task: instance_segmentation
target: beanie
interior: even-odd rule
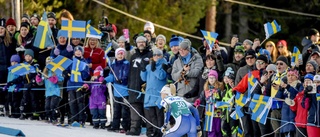
[[[121,36],[119,37],[117,42],[126,42],[126,38],[123,36]]]
[[[307,73],[304,77],[304,79],[308,79],[313,80],[314,76],[314,75],[308,73],[308,75]]]
[[[34,51],[30,49],[26,49],[24,53],[24,56],[29,55],[33,58],[34,58]]]
[[[66,37],[64,36],[63,35],[63,30],[59,30],[57,35],[57,39],[59,39],[59,37]]]
[[[269,64],[266,69],[267,71],[271,71],[276,72],[277,70],[276,65],[274,64]]]
[[[191,41],[188,39],[184,39],[179,45],[180,49],[185,49],[190,51],[191,45]]]
[[[285,47],[287,47],[287,42],[284,40],[280,40],[277,44],[278,47],[280,44],[280,43]]]
[[[56,19],[56,16],[54,12],[50,12],[47,14],[47,18],[51,18]]]
[[[178,37],[173,37],[172,39],[171,37],[169,44],[170,48],[172,48],[174,46],[179,46],[180,41]]]
[[[20,28],[21,30],[21,27],[26,27],[29,31],[30,27],[30,24],[27,22],[22,22]]]
[[[299,72],[297,70],[293,69],[288,71],[288,75],[291,74],[289,75],[293,75],[297,77],[298,79],[299,77]]]
[[[245,52],[245,50],[243,46],[236,46],[234,50],[234,52],[239,52],[244,54]]]
[[[94,71],[93,76],[103,76],[103,68],[100,66],[96,67],[96,69]]]
[[[159,48],[154,48],[153,51],[153,55],[163,55],[163,54],[162,50],[158,49]]]
[[[253,42],[251,40],[247,39],[246,39],[242,42],[245,43],[246,43],[250,45],[251,47],[253,44]]]
[[[318,68],[319,66],[316,61],[312,60],[311,60],[306,63],[308,64],[309,63],[313,66],[315,71],[318,72]]]
[[[163,42],[166,43],[166,37],[164,35],[160,34],[156,37],[156,41],[158,41],[159,38],[161,38],[165,41]]]
[[[75,51],[80,50],[83,56],[84,52],[84,51],[82,47],[81,46],[77,46],[74,48],[74,52],[77,52]]]
[[[29,20],[30,19],[28,14],[24,13],[22,16],[22,18],[27,18]]]
[[[16,54],[15,54],[11,56],[10,62],[16,62],[20,63],[20,56]]]
[[[313,81],[320,81],[320,75],[315,75],[313,79]]]
[[[16,26],[16,23],[14,19],[10,18],[9,18],[6,23],[6,28],[9,24],[10,25]]]
[[[118,53],[122,53],[121,52],[125,55],[126,52],[124,48],[117,48],[115,52],[116,57],[118,54]]]
[[[261,60],[265,62],[266,63],[268,63],[268,58],[264,55],[259,55],[257,58],[257,60]]]
[[[136,43],[140,42],[138,41],[142,41],[146,42],[148,40],[143,36],[138,36],[136,40]]]
[[[144,26],[144,30],[149,30],[147,29],[148,27],[152,29],[150,31],[151,33],[152,34],[153,34],[155,30],[154,25],[152,22],[149,21],[148,20]]]
[[[144,34],[147,33],[151,36],[152,36],[151,32],[148,30],[144,30],[143,34],[144,32]]]
[[[281,61],[285,63],[286,65],[290,65],[288,63],[288,59],[287,58],[283,56],[279,56],[276,61]]]
[[[0,21],[0,26],[5,28],[6,26],[6,20],[3,18],[1,18]]]
[[[256,58],[256,54],[254,50],[253,49],[249,49],[247,52],[246,50],[245,57],[250,56],[254,57],[255,58]]]
[[[34,13],[31,17],[31,18],[34,17],[37,19],[38,19],[39,23],[40,21],[40,16],[38,14]]]
[[[210,70],[209,75],[208,73],[208,77],[213,76],[214,76],[217,81],[218,79],[218,75],[217,71],[213,70]]]

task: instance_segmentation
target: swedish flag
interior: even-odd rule
[[[215,103],[215,107],[218,108],[226,108],[230,107],[230,103],[226,102],[218,101]]]
[[[31,73],[35,73],[36,71],[35,67],[30,65],[31,64],[25,63],[21,63],[17,64],[8,68],[9,71],[15,75],[19,75],[19,76]]]
[[[66,20],[62,20],[61,29],[61,35],[65,37],[72,38],[85,38],[86,32],[86,22],[84,21],[78,21]]]
[[[317,102],[318,101],[320,101],[320,93],[316,93]]]
[[[248,76],[248,98],[250,98],[253,91],[256,87],[258,83],[257,84],[257,79],[255,78],[251,72],[252,71],[249,71]]]
[[[71,60],[66,57],[60,55],[58,56],[49,63],[46,67],[47,68],[54,72],[58,75],[61,75],[64,70],[69,67],[72,62],[72,60]]]
[[[53,46],[54,44],[52,39],[51,38],[52,34],[51,27],[50,29],[47,19],[47,15],[45,11],[42,16],[42,19],[39,24],[37,28],[37,31],[34,42],[34,46],[39,48],[42,49],[47,48],[45,47]]]
[[[249,105],[249,107],[252,111],[251,119],[263,124],[265,124],[267,119],[267,116],[272,105],[272,98],[267,96],[255,94],[254,95]]]
[[[210,50],[211,51],[214,46],[214,44],[218,36],[218,33],[211,32],[207,31],[201,30],[202,33],[209,46]]]
[[[276,20],[274,20],[270,23],[271,22],[268,22],[264,24],[264,28],[266,35],[266,39],[270,37],[271,35],[275,34],[280,31],[281,31],[281,26],[277,24],[279,23],[276,22]]]
[[[81,70],[82,72],[85,68],[86,67],[86,63],[79,60],[75,58],[73,58],[73,61],[71,75],[71,79],[69,79],[73,82],[83,82],[81,75]]]
[[[101,39],[101,38],[103,34],[100,30],[97,29],[90,25],[91,20],[89,20],[88,22],[87,20],[86,33],[86,37],[90,37],[94,38]]]
[[[236,105],[237,105],[241,107],[243,107],[247,102],[247,97],[244,96],[244,94],[242,94],[238,92],[237,91],[235,98]]]
[[[291,67],[293,65],[294,66],[299,64],[299,56],[301,56],[301,52],[299,50],[295,45],[294,47],[291,60]]]
[[[235,112],[234,110],[230,115],[231,118],[235,120],[237,120],[245,115],[243,113],[241,110],[241,107],[240,106],[236,106],[235,108]]]
[[[238,130],[237,137],[244,137],[244,133],[240,127],[238,127]]]

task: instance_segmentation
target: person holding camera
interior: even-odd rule
[[[308,94],[307,95],[305,94],[306,99],[305,100],[305,104],[308,104],[309,102],[309,107],[306,107],[307,110],[308,108],[307,125],[307,132],[309,137],[314,137],[319,136],[320,132],[320,111],[319,106],[320,108],[320,102],[317,96],[320,92],[320,75],[315,75],[313,78],[313,85],[311,86],[307,86],[308,90]],[[311,89],[312,86],[312,91]],[[309,97],[309,101],[308,99]]]

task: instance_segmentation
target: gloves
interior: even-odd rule
[[[162,69],[167,72],[167,71],[169,68],[170,67],[166,64],[162,64]]]
[[[151,71],[155,71],[156,69],[156,63],[157,62],[153,61],[151,63]]]
[[[201,103],[200,99],[196,99],[195,103],[194,101],[194,106],[196,107],[200,106],[200,101]]]
[[[115,81],[117,82],[115,83],[122,84],[122,80],[119,79]]]
[[[42,79],[40,75],[36,75],[36,83],[38,83],[42,82]]]
[[[7,85],[5,86],[4,86],[2,90],[4,91],[8,91],[7,90],[9,86]]]
[[[67,51],[69,52],[73,51],[73,47],[70,45],[69,44],[66,48]]]
[[[104,77],[107,77],[110,72],[110,67],[108,66],[107,65],[105,69],[104,67],[104,73],[103,71]]]
[[[295,102],[289,98],[285,98],[285,101],[284,101],[287,105],[292,106],[296,105],[295,104]]]
[[[25,51],[25,48],[23,46],[19,46],[21,47],[16,48],[17,53],[18,52]]]
[[[85,89],[88,89],[89,87],[89,85],[88,84],[84,84],[82,87]]]
[[[104,80],[104,77],[100,76],[102,77],[99,77],[98,81],[101,82],[105,81]]]
[[[52,76],[47,79],[54,84],[55,84],[59,81],[58,80],[57,76]]]
[[[161,132],[164,133],[166,132],[167,124],[166,122],[161,128]]]
[[[126,42],[125,43],[125,49],[126,51],[130,51],[131,45],[130,47],[130,43]]]
[[[144,71],[142,72],[146,71],[146,67],[144,63],[141,61],[140,63],[136,63],[137,67],[142,71]]]
[[[57,48],[54,49],[54,53],[57,57],[60,53],[60,50]]]
[[[192,93],[189,92],[185,94],[182,96],[186,98],[191,98],[192,94]]]
[[[106,85],[107,81],[105,80],[103,80],[102,83],[104,85]]]

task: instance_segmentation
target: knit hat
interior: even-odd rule
[[[153,34],[155,30],[154,25],[152,22],[149,21],[145,23],[147,24],[144,25],[144,30],[148,30],[147,29],[149,26],[151,28],[150,32],[152,33],[150,34]]]
[[[84,52],[84,51],[82,47],[80,46],[76,46],[74,49],[74,53],[78,50],[80,50],[83,56]]]
[[[320,81],[320,75],[315,75],[313,79],[313,81]]]
[[[250,56],[254,57],[255,58],[256,58],[256,54],[254,50],[253,49],[249,49],[247,52],[246,50],[245,57]]]
[[[264,55],[259,55],[257,58],[257,60],[261,60],[265,62],[266,63],[268,63],[268,58]]]
[[[286,65],[290,65],[288,63],[288,59],[287,58],[283,56],[279,56],[276,61],[281,61],[285,63]]]
[[[247,39],[246,39],[242,42],[245,43],[246,43],[250,45],[251,47],[253,44],[253,42],[251,40]]]
[[[153,55],[163,55],[163,54],[162,50],[158,49],[159,48],[154,48],[153,51]]]
[[[245,50],[243,46],[236,46],[234,50],[234,52],[240,52],[244,54],[245,52]]]
[[[277,47],[280,43],[285,47],[287,47],[287,42],[284,40],[280,40],[279,42],[278,40]]]
[[[16,26],[16,23],[14,19],[10,18],[9,18],[6,23],[6,28],[9,24],[10,25]]]
[[[297,77],[298,79],[299,77],[299,72],[295,69],[290,70],[288,71],[288,75],[291,74],[289,75],[293,75]]]
[[[136,43],[140,42],[138,41],[142,41],[146,42],[148,40],[143,36],[138,36],[136,40]]]
[[[27,22],[22,22],[21,25],[20,30],[22,26],[23,27],[27,27],[25,28],[30,29],[30,24]]]
[[[63,35],[63,31],[61,30],[59,30],[57,35],[57,39],[59,39],[59,37],[66,37],[64,36]]]
[[[117,48],[115,52],[115,55],[118,55],[118,53],[123,53],[125,55],[126,52],[124,48]]]
[[[147,33],[151,36],[152,36],[151,32],[148,30],[144,30],[143,34]]]
[[[306,63],[308,64],[309,63],[313,66],[315,71],[318,72],[319,65],[318,65],[316,61],[312,60],[311,60]]]
[[[269,64],[266,69],[267,71],[271,71],[276,72],[277,70],[276,65],[274,64]]]
[[[100,66],[96,67],[96,69],[94,71],[93,76],[103,76],[103,68]]]
[[[5,28],[6,26],[6,20],[3,18],[1,18],[0,21],[0,26]]]
[[[30,49],[26,49],[24,53],[24,56],[29,55],[33,58],[34,58],[34,51]]]
[[[37,18],[40,23],[40,16],[38,14],[34,13],[31,17],[32,18],[33,17]]]
[[[30,18],[28,14],[24,13],[22,16],[22,18],[27,18],[29,21]]]
[[[314,75],[308,73],[308,75],[307,73],[304,77],[304,79],[308,79],[313,80],[314,79]]]
[[[56,16],[54,12],[50,12],[47,14],[47,18],[51,18],[56,19]]]
[[[213,76],[216,78],[214,79],[218,79],[218,75],[217,71],[213,70],[210,70],[209,75],[208,73],[208,77]]]
[[[126,42],[126,38],[124,36],[120,36],[117,41],[118,42]]]
[[[172,37],[170,40],[169,45],[171,49],[173,46],[179,46],[180,41],[178,37]]]
[[[11,62],[16,62],[20,63],[20,56],[16,54],[15,54],[11,56],[10,61]]]
[[[317,48],[315,49],[314,49],[310,56],[314,56],[312,55],[317,54],[320,58],[320,53],[318,48]]]
[[[166,37],[164,35],[160,34],[156,37],[156,41],[158,41],[159,38],[161,38],[165,41],[163,42],[166,43]]]
[[[179,45],[180,49],[186,49],[190,51],[191,45],[191,41],[188,39],[184,39]]]

